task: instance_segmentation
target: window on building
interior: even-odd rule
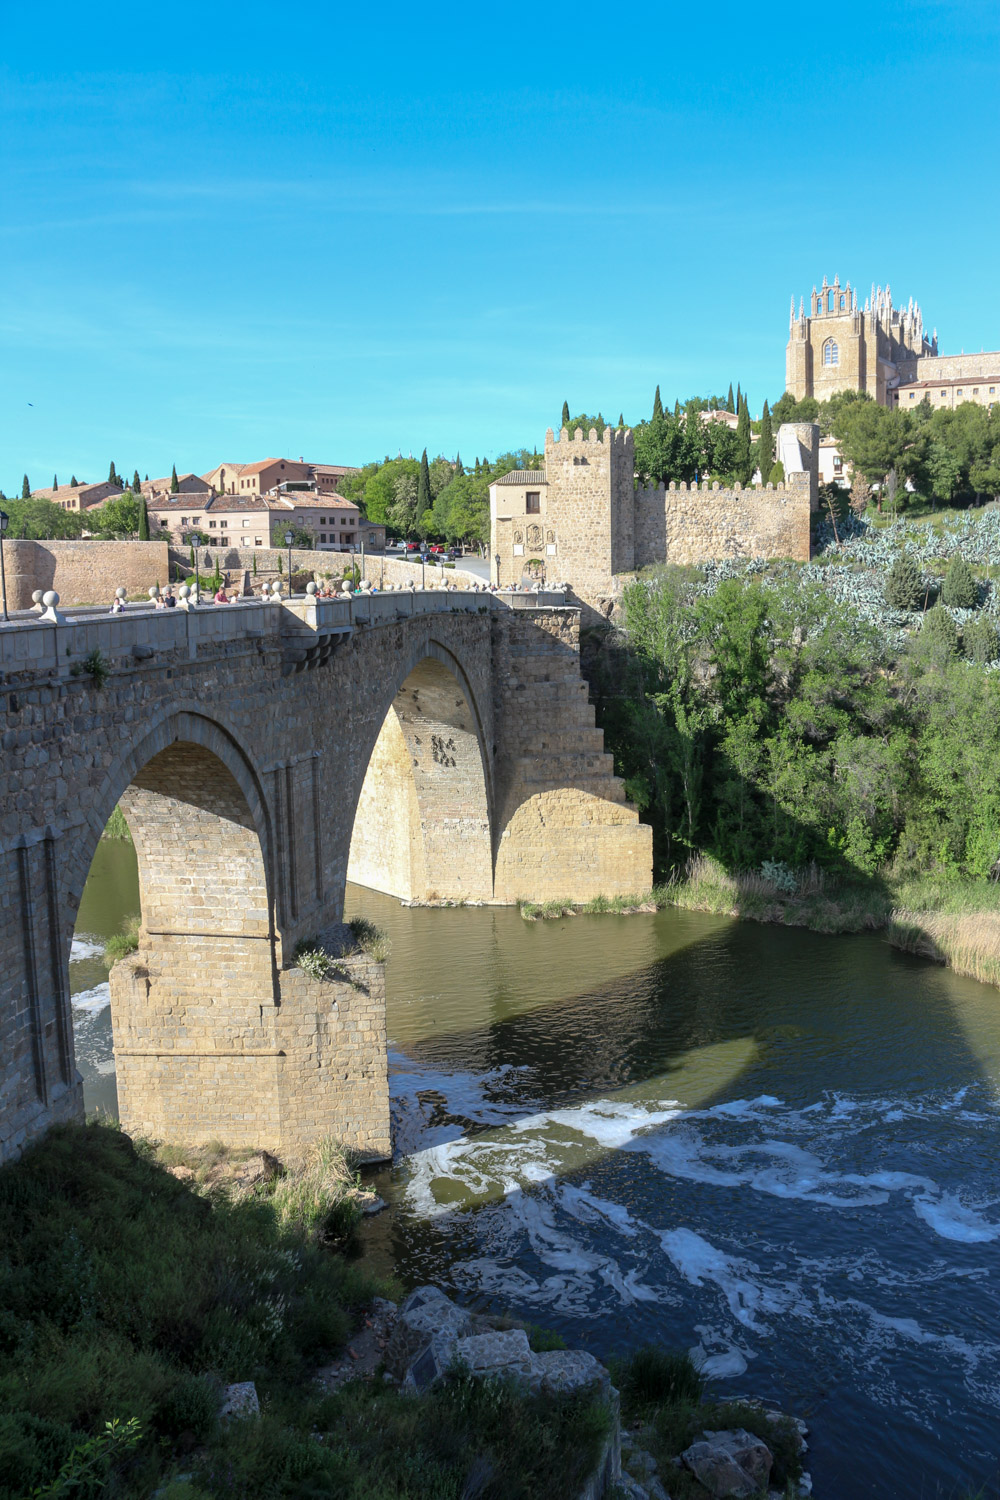
[[[962,388],[958,388],[956,392],[957,397],[962,397],[963,393]]]
[[[843,462],[841,458],[835,457],[833,463],[833,468],[835,473],[840,474],[843,470]]]
[[[181,526],[187,526],[188,522],[188,517],[182,517],[180,522]]]
[[[254,547],[260,547],[262,544],[262,539],[259,537],[255,537],[254,542]]]
[[[946,391],[941,389],[940,394],[940,396],[943,400],[946,396]]]
[[[229,546],[229,540],[228,536],[222,535],[219,540],[220,540],[220,545],[225,546]]]
[[[835,366],[839,364],[839,349],[836,341],[831,338],[824,343],[823,350],[823,364],[826,366]]]
[[[990,386],[992,387],[989,388],[989,392],[990,396],[995,395],[995,387]]]
[[[540,492],[526,492],[526,513],[540,513]]]
[[[326,544],[327,540],[327,535],[321,532],[319,536],[319,540],[321,544]]]
[[[210,529],[217,529],[217,524],[216,520],[210,520],[208,523]]]
[[[909,396],[909,400],[912,401],[915,399],[915,393],[910,391]]]
[[[978,388],[973,388],[972,393],[973,396],[978,396],[979,392]]]
[[[827,310],[831,312],[835,310],[836,304],[835,295],[832,291],[828,293],[827,306]]]

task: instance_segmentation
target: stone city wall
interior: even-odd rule
[[[803,474],[776,486],[720,488],[719,483],[685,484],[637,488],[635,504],[635,568],[656,564],[697,564],[728,557],[781,557],[808,562],[810,554],[811,492],[809,475]]]
[[[168,543],[161,541],[42,540],[6,540],[3,545],[9,610],[31,609],[33,591],[56,590],[63,607],[78,605],[109,605],[118,586],[124,586],[129,595],[145,594],[153,584],[165,585],[168,580]]]

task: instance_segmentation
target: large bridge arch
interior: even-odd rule
[[[348,864],[348,879],[406,900],[489,901],[493,896],[492,779],[483,715],[468,676],[453,653],[432,638],[417,645],[382,698],[380,723],[356,801]]]

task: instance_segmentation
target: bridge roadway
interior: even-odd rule
[[[646,890],[651,882],[651,839],[614,776],[579,668],[579,614],[559,599],[431,590],[332,601],[311,598],[111,615],[24,616],[0,629],[0,904],[8,938],[0,984],[0,1161],[54,1122],[82,1115],[82,1088],[74,1060],[67,964],[77,909],[99,837],[120,802],[137,847],[142,917],[138,952],[111,970],[111,994],[120,1112],[126,1128],[164,1139],[255,1144],[289,1152],[332,1134],[374,1158],[390,1152],[383,966],[355,953],[328,979],[315,978],[296,964],[297,950],[340,940],[347,878],[413,901],[579,900]]]

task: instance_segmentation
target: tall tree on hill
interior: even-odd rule
[[[57,474],[54,474],[53,481],[53,491],[58,490],[58,481]]]
[[[568,401],[563,401],[561,427],[568,428],[570,420],[570,411]]]
[[[139,503],[138,534],[139,541],[149,541],[149,525],[147,507],[145,497],[138,497]]]
[[[617,426],[622,429],[625,426],[623,414],[624,413],[620,413]]]
[[[115,467],[114,461],[112,460],[109,468],[108,483],[116,484],[119,482]]]
[[[431,506],[432,500],[429,466],[426,447],[424,448],[420,462],[417,491],[416,517],[418,521]]]
[[[172,468],[170,487],[170,493],[179,493],[179,485],[175,463]]]
[[[653,420],[663,417],[664,413],[659,385],[656,385],[652,414]]]
[[[751,427],[749,413],[745,398],[741,398],[738,413],[738,420],[736,432],[735,477],[742,484],[748,484],[753,474],[754,462],[751,445]]]
[[[736,410],[734,402],[733,389],[731,381],[729,385],[726,409],[729,413],[735,413]]]
[[[133,492],[137,494],[140,492],[141,484],[137,468],[133,473],[132,488]]]
[[[735,410],[738,416],[742,399],[742,395],[739,381],[737,387]]]
[[[767,484],[774,461],[774,442],[771,416],[768,403],[765,399],[762,413],[760,434],[756,454],[756,461],[760,471],[762,484]]]
[[[460,453],[456,453],[456,457],[454,471],[455,477],[460,477],[464,475],[465,471],[461,458]]]
[[[75,474],[71,476],[70,487],[78,487],[78,481]]]
[[[23,476],[21,498],[24,499],[29,499],[31,495],[29,480],[26,474]]]

